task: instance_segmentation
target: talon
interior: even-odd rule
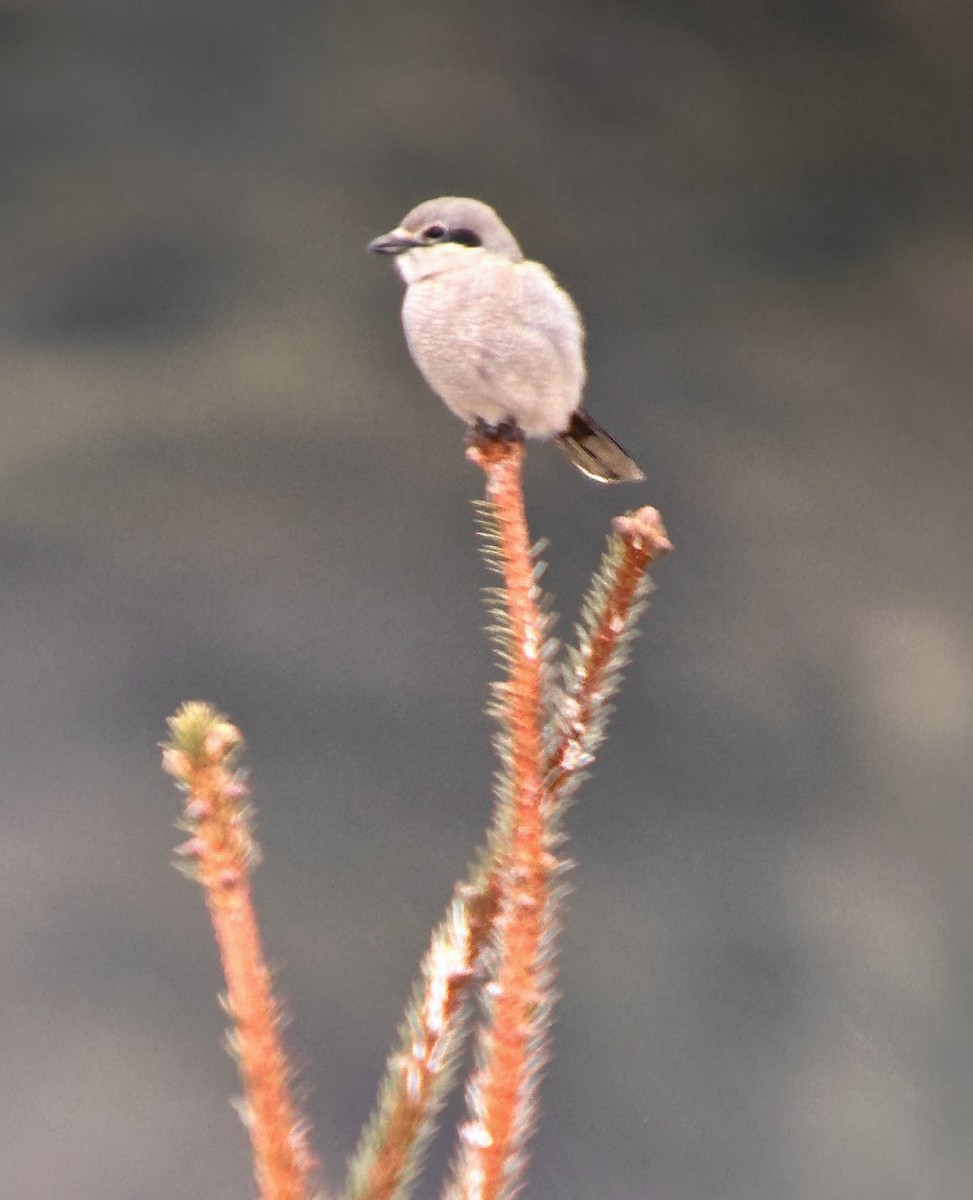
[[[483,418],[477,418],[471,431],[470,436],[471,445],[480,446],[491,443],[508,444],[515,444],[524,441],[524,434],[514,418],[508,418],[494,425],[488,424]]]

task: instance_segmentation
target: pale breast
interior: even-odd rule
[[[487,252],[478,253],[469,266],[417,280],[408,286],[403,306],[403,324],[412,356],[431,387],[458,416],[470,423],[480,417],[492,425],[513,416],[529,436],[549,436],[562,431],[580,402],[584,382],[583,331],[576,307],[544,268],[532,262],[514,263]]]

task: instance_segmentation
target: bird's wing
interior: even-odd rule
[[[513,266],[520,279],[520,295],[521,319],[542,334],[551,343],[559,357],[583,372],[584,346],[584,329],[580,313],[570,295],[560,287],[552,274],[541,264],[529,260]]]

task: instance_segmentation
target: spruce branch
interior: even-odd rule
[[[468,1120],[460,1129],[460,1148],[445,1200],[511,1200],[522,1184],[551,1024],[559,875],[568,864],[557,857],[562,812],[604,737],[607,719],[649,586],[645,568],[671,548],[657,511],[648,507],[618,517],[582,606],[576,646],[567,650],[558,687],[553,666],[561,647],[551,635],[554,615],[538,584],[544,568],[528,538],[521,481],[523,444],[481,440],[468,451],[485,473],[486,499],[475,504],[484,558],[502,577],[502,586],[486,590],[495,646],[506,676],[493,685],[489,710],[497,719],[496,805],[487,838],[466,881],[457,886],[425,956],[379,1090],[379,1099],[351,1161],[343,1200],[407,1200],[454,1075],[469,1025],[470,992],[477,987],[485,1006],[474,1069],[467,1087]],[[238,1059],[245,1092],[240,1108],[251,1137],[261,1200],[306,1200],[314,1164],[288,1088],[289,1068],[279,1041],[280,1012],[274,1000],[250,900],[248,870],[257,860],[242,774],[233,767],[243,742],[237,730],[208,705],[193,702],[171,718],[163,765],[188,794],[182,825],[191,835],[180,851],[184,867],[204,888],[227,978],[227,1008],[234,1022],[228,1040]]]
[[[290,1090],[290,1068],[280,1038],[281,1012],[272,992],[271,976],[264,959],[250,892],[249,873],[260,857],[251,833],[251,815],[243,773],[234,766],[244,743],[238,730],[210,705],[190,701],[168,720],[170,739],[163,747],[163,766],[186,795],[180,827],[191,836],[179,849],[180,867],[197,881],[203,890],[220,953],[227,988],[225,1006],[232,1023],[226,1040],[238,1064],[244,1095],[237,1107],[249,1134],[260,1200],[310,1200],[315,1162],[307,1144],[307,1123],[297,1112]]]

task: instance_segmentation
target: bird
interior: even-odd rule
[[[423,202],[407,213],[398,226],[368,243],[368,251],[392,257],[406,287],[401,314],[405,338],[413,360],[430,387],[456,416],[472,427],[474,439],[552,439],[584,475],[606,483],[644,480],[642,469],[583,406],[586,372],[583,322],[575,303],[545,266],[526,258],[513,234],[489,205],[474,198],[445,196]]]

